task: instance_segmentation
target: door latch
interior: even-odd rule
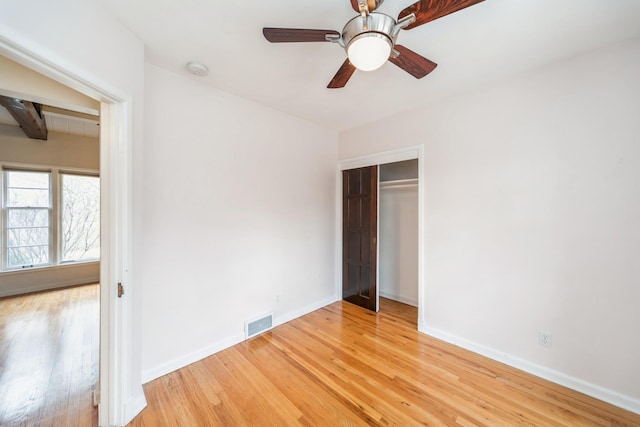
[[[118,283],[117,286],[117,294],[118,298],[121,298],[124,294],[124,289],[122,283]]]

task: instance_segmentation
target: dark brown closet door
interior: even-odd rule
[[[343,171],[343,299],[373,311],[377,311],[377,282],[376,277],[377,253],[376,249],[377,239],[377,204],[378,166],[367,167]]]

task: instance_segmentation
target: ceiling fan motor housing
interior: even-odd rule
[[[347,52],[350,44],[362,35],[376,33],[387,38],[392,48],[395,44],[398,33],[395,31],[396,23],[395,19],[390,16],[381,13],[374,12],[367,14],[364,18],[360,15],[356,16],[347,23],[343,29],[342,36],[342,40],[344,47]]]

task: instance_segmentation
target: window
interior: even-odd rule
[[[62,228],[61,232],[62,242],[62,262],[98,259],[100,255],[100,213],[99,209],[100,199],[100,184],[99,177],[67,174],[63,173],[61,177],[62,183]]]
[[[7,268],[13,268],[28,267],[50,263],[50,250],[51,198],[51,178],[49,172],[6,171],[6,240]]]
[[[22,166],[0,165],[0,200],[2,204],[2,213],[0,220],[0,270],[12,270],[96,260],[100,259],[100,178],[96,175],[73,173],[52,168],[51,170],[28,170]]]

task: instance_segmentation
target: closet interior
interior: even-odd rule
[[[383,164],[379,168],[379,277],[378,282],[379,296],[404,303],[416,307],[418,306],[418,159]]]

